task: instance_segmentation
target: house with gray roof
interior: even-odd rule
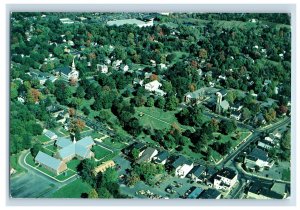
[[[52,140],[53,140],[57,139],[57,135],[53,132],[49,130],[44,129],[46,130],[43,131],[45,136],[46,136]]]
[[[198,165],[194,166],[192,170],[189,172],[188,177],[190,177],[193,181],[198,182],[203,182],[206,174],[206,167],[202,165]]]
[[[166,164],[167,160],[169,156],[169,153],[167,151],[164,151],[160,152],[154,157],[153,158],[154,163],[161,164],[163,165]]]
[[[271,161],[269,157],[267,152],[262,150],[258,148],[254,148],[250,154],[245,157],[244,163],[247,169],[253,171],[257,169],[257,170],[261,171],[265,168],[270,168],[273,166],[274,162],[275,161]]]
[[[94,157],[94,153],[90,150],[95,143],[94,143],[93,139],[89,136],[85,137],[78,141],[74,140],[72,143],[71,140],[64,138],[59,138],[56,142],[57,147],[61,149],[55,154],[55,157],[65,162],[69,161],[75,157],[81,160],[84,159]]]
[[[146,148],[144,151],[143,151],[141,155],[137,161],[138,165],[139,164],[143,162],[150,162],[154,156],[158,154],[158,151],[155,149],[151,147]]]
[[[203,191],[198,198],[203,199],[220,199],[221,197],[221,192],[215,189],[210,188],[208,189]]]
[[[39,164],[50,171],[58,175],[59,174],[67,169],[67,167],[66,163],[47,154],[42,152],[43,151],[39,151],[36,157],[35,158],[35,162]]]

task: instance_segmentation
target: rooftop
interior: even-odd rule
[[[61,164],[62,162],[59,160],[47,154],[42,152],[43,151],[39,151],[36,157],[35,156],[35,161],[36,161],[43,164],[44,165],[45,165],[52,169],[57,170]]]

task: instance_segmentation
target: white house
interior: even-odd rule
[[[217,190],[222,190],[227,191],[231,189],[235,184],[237,182],[237,178],[238,176],[236,172],[232,169],[228,168],[224,168],[218,173],[214,179],[214,188],[219,189]]]
[[[258,148],[254,148],[250,154],[245,157],[244,163],[247,169],[250,170],[254,171],[257,167],[259,171],[262,171],[265,167],[270,168],[273,166],[274,162],[275,161],[270,161],[269,156],[268,158],[268,153]]]
[[[193,167],[193,163],[186,163],[182,165],[175,170],[175,175],[181,178],[185,178],[187,174],[191,171]]]
[[[108,66],[106,65],[97,64],[97,70],[101,72],[102,73],[106,73],[104,74],[108,73]]]
[[[145,89],[151,91],[156,91],[163,85],[161,83],[156,80],[153,81],[146,84],[145,85]]]

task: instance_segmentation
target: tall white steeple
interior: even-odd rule
[[[72,71],[76,71],[76,68],[74,60],[75,60],[75,55],[73,58],[72,67]]]

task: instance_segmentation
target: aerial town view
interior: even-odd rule
[[[12,12],[10,16],[10,89],[9,152],[10,198],[19,198],[162,199],[288,199],[291,195],[291,156],[291,14],[281,13],[107,13]]]

